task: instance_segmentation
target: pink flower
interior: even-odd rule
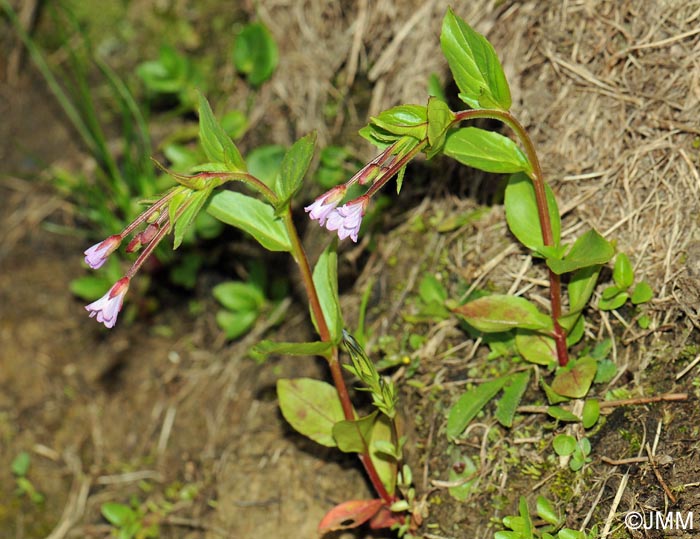
[[[335,209],[340,200],[345,196],[346,188],[343,184],[334,188],[317,198],[314,203],[304,208],[312,220],[318,220],[320,225],[324,225],[328,217]]]
[[[341,240],[350,237],[353,242],[357,242],[362,220],[369,200],[367,196],[363,196],[332,211],[327,217],[326,229],[333,231],[337,231],[338,235]]]
[[[95,317],[98,322],[103,323],[107,328],[111,328],[115,325],[117,317],[122,307],[124,297],[128,290],[130,280],[129,277],[124,277],[113,285],[111,289],[101,298],[85,307],[86,311],[90,312],[90,318]]]
[[[98,269],[104,264],[108,256],[118,248],[122,240],[122,235],[112,235],[101,242],[92,246],[84,252],[85,256],[85,263],[93,269]]]

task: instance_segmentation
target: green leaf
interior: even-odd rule
[[[199,94],[199,136],[202,147],[209,161],[217,163],[225,163],[231,171],[246,171],[245,163],[235,145],[214,117],[212,110],[207,100],[203,95]]]
[[[370,447],[371,436],[373,428],[378,412],[376,411],[365,417],[352,421],[344,420],[340,421],[333,426],[332,433],[338,448],[344,452],[367,453]]]
[[[634,274],[633,269],[628,257],[625,253],[619,253],[616,258],[613,273],[613,279],[615,283],[620,289],[625,290],[633,284],[634,278]]]
[[[269,187],[273,188],[282,162],[284,158],[286,151],[285,147],[280,145],[266,145],[257,147],[247,154],[246,160],[250,174],[264,182]]]
[[[429,146],[427,153],[428,159],[442,151],[448,129],[454,120],[455,115],[444,101],[434,97],[430,97],[427,106],[427,122],[428,120],[427,134]]]
[[[335,250],[336,242],[332,242],[324,251],[320,256],[313,271],[313,281],[316,288],[324,317],[330,333],[332,342],[336,344],[339,343],[342,337],[343,321],[339,304],[337,270],[337,254]],[[311,311],[312,320],[318,332],[318,324],[315,318],[313,311]]]
[[[11,471],[15,476],[20,477],[26,476],[28,472],[31,460],[29,453],[25,451],[21,451],[12,461],[11,466]]]
[[[427,127],[428,123],[426,106],[405,104],[384,111],[377,116],[370,119],[371,123],[388,133],[395,136],[409,136],[419,140],[425,139],[427,135]]]
[[[279,198],[278,208],[282,208],[286,206],[291,199],[301,187],[304,177],[311,163],[313,157],[316,138],[316,133],[311,133],[295,142],[285,155],[281,164],[280,169],[275,181],[275,191]]]
[[[422,301],[427,304],[433,302],[441,304],[444,303],[447,298],[447,292],[445,289],[443,284],[432,274],[429,273],[424,276],[419,285],[419,295]]]
[[[530,302],[524,298],[507,295],[492,295],[483,297],[454,308],[453,312],[464,318],[468,323],[478,330],[486,333],[506,331],[515,328],[551,331],[553,326],[552,321],[548,316],[542,313]]]
[[[248,118],[241,110],[231,110],[222,117],[220,123],[227,135],[233,139],[241,138],[248,128]]]
[[[527,330],[516,329],[515,342],[518,353],[528,362],[545,366],[551,366],[556,364],[558,358],[554,339],[547,335]]]
[[[186,206],[183,212],[174,222],[174,238],[173,249],[177,249],[181,244],[188,230],[191,226],[206,202],[207,202],[215,186],[213,185],[204,189],[190,192],[185,202]]]
[[[286,230],[282,221],[275,216],[273,207],[255,198],[234,191],[220,191],[213,195],[207,209],[208,213],[225,223],[236,227],[252,235],[262,246],[271,251],[291,251],[291,244]]]
[[[328,342],[278,342],[267,340],[263,340],[256,345],[253,349],[257,354],[268,355],[272,354],[279,355],[306,356],[308,355],[325,356],[330,352],[332,344]]]
[[[227,339],[234,340],[240,337],[249,331],[255,323],[259,315],[259,311],[242,311],[234,312],[222,310],[218,311],[215,318],[218,326],[223,330]]]
[[[529,510],[525,496],[520,496],[519,501],[519,514],[523,524],[523,528],[522,533],[524,538],[530,539],[534,539],[533,532],[533,524],[529,512]]]
[[[572,454],[575,450],[577,446],[577,443],[575,438],[569,435],[563,434],[558,434],[553,440],[553,447],[556,453],[560,456],[567,456]]]
[[[558,526],[560,518],[558,513],[549,500],[548,500],[542,496],[538,496],[536,503],[536,514],[546,522],[554,526]]]
[[[227,309],[231,311],[257,311],[261,308],[265,301],[263,293],[258,286],[247,283],[236,281],[228,281],[215,286],[212,290],[214,297]]]
[[[626,292],[618,292],[617,294],[612,296],[608,298],[601,298],[598,304],[598,308],[605,311],[615,310],[623,306],[629,298],[629,294]]]
[[[393,438],[393,434],[394,430],[391,424],[391,420],[385,414],[379,414],[374,424],[371,435],[370,453],[370,457],[381,480],[390,495],[393,495],[395,491],[398,472],[398,463],[396,459],[388,455],[381,450],[382,445],[378,442],[387,442],[393,444],[397,443]]]
[[[552,389],[559,394],[571,398],[582,398],[587,394],[591,384],[594,380],[597,368],[597,364],[596,359],[586,356],[570,363],[570,368],[560,370],[556,375],[552,383]]]
[[[586,306],[592,295],[598,279],[601,267],[600,265],[590,265],[574,272],[571,277],[568,286],[570,313],[581,312]]]
[[[503,387],[508,381],[508,377],[502,377],[481,384],[463,394],[450,410],[447,423],[447,434],[449,438],[455,439],[462,434],[470,422],[481,410]]]
[[[277,383],[277,391],[281,410],[284,417],[296,431],[324,446],[335,448],[336,444],[333,434],[333,428],[336,423],[344,420],[343,410],[337,392],[333,386],[322,381],[306,378],[280,379]]]
[[[245,74],[249,83],[254,86],[258,86],[270,78],[278,63],[279,54],[277,45],[267,27],[261,23],[250,23],[235,37],[233,55],[233,64],[239,72]]]
[[[585,401],[582,413],[582,423],[585,429],[591,428],[598,420],[600,416],[600,402],[596,399],[589,399]]]
[[[70,281],[69,286],[71,293],[86,301],[93,301],[105,294],[110,289],[113,284],[112,279],[106,279],[103,275],[100,274],[96,275],[89,275],[77,278]]]
[[[547,411],[548,415],[560,421],[569,422],[579,422],[580,418],[569,411],[562,408],[558,406],[550,406]]]
[[[564,528],[559,531],[557,535],[557,539],[586,539],[586,534],[580,531],[567,528]],[[597,537],[596,533],[593,537]]]
[[[614,255],[614,248],[607,240],[594,230],[589,230],[577,239],[569,251],[562,260],[547,258],[547,264],[553,272],[559,275],[577,270],[588,266],[606,264]]]
[[[472,108],[495,108],[507,111],[511,105],[511,98],[508,84],[498,58],[493,48],[486,38],[472,29],[460,18],[456,16],[450,7],[444,18],[440,40],[443,52],[447,60],[456,83],[461,93],[459,97]]]
[[[542,379],[540,379],[540,385],[545,393],[545,394],[550,405],[555,405],[559,403],[565,402],[570,399],[557,393]]]
[[[504,173],[531,172],[531,166],[525,155],[511,139],[498,133],[473,127],[467,127],[454,130],[447,134],[444,150],[444,154],[453,158],[463,164],[483,171],[495,173]]]
[[[636,305],[640,304],[645,303],[651,300],[653,296],[653,291],[650,285],[645,281],[640,281],[635,287],[632,293],[631,298],[632,303]]]
[[[123,527],[135,521],[136,516],[133,510],[128,506],[123,504],[111,502],[108,502],[101,505],[101,513],[105,519],[113,525],[119,527]]]
[[[523,245],[536,252],[544,247],[541,230],[534,187],[531,180],[526,174],[518,173],[509,178],[505,193],[505,208],[507,222],[510,230]],[[552,230],[554,244],[559,246],[560,238],[560,219],[558,207],[554,195],[549,186],[545,184],[545,191]]]
[[[610,360],[606,359],[599,362],[594,381],[594,383],[598,384],[602,383],[606,383],[610,381],[614,378],[617,373],[617,366]]]
[[[516,410],[527,388],[530,377],[530,370],[511,375],[504,389],[503,396],[498,400],[495,416],[498,421],[505,427],[511,427],[512,425]]]

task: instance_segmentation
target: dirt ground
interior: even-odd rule
[[[344,313],[354,327],[362,294],[372,287],[367,314],[371,348],[378,358],[408,357],[413,367],[388,371],[400,385],[409,461],[428,516],[418,534],[429,539],[492,538],[503,516],[517,514],[518,496],[551,498],[572,529],[598,527],[600,535],[618,538],[695,537],[697,532],[679,529],[629,530],[623,523],[628,511],[693,513],[695,530],[700,529],[700,367],[691,365],[700,355],[700,176],[698,172],[700,137],[700,1],[578,1],[556,2],[451,2],[454,10],[488,36],[501,57],[513,92],[514,112],[532,133],[548,178],[562,207],[564,239],[591,225],[629,254],[638,277],[648,279],[656,295],[644,312],[652,319],[648,330],[638,328],[632,308],[615,315],[589,309],[588,343],[612,337],[616,378],[593,390],[599,398],[638,398],[685,392],[686,400],[613,407],[592,436],[591,462],[574,474],[551,450],[552,433],[565,430],[538,413],[520,414],[513,429],[499,427],[491,405],[457,444],[447,442],[446,413],[467,386],[503,369],[452,319],[436,321],[419,316],[418,285],[425,274],[435,275],[454,298],[470,283],[501,291],[526,289],[528,298],[544,297],[542,267],[512,242],[493,186],[499,179],[462,170],[449,163],[418,163],[409,170],[402,195],[360,243],[342,248],[341,269]],[[108,331],[88,319],[81,303],[68,292],[71,279],[84,274],[81,253],[91,243],[81,236],[51,233],[45,223],[77,227],[74,208],[55,194],[44,171],[57,160],[80,169],[86,158],[30,63],[12,67],[13,40],[2,39],[0,98],[0,377],[0,538],[109,537],[111,528],[99,513],[103,502],[135,503],[164,538],[314,537],[319,518],[337,502],[372,496],[357,461],[316,445],[293,432],[278,412],[274,386],[279,377],[327,377],[324,366],[312,359],[273,358],[260,365],[248,358],[247,350],[261,335],[278,341],[312,334],[301,298],[293,294],[284,325],[270,330],[263,321],[243,340],[226,344],[213,320],[216,307],[210,291],[225,268],[203,274],[193,294],[159,295],[160,309]],[[280,67],[250,110],[261,126],[243,139],[244,152],[262,141],[287,143],[315,127],[322,144],[343,141],[373,113],[401,102],[424,102],[427,76],[434,71],[446,80],[446,67],[439,54],[438,32],[447,1],[339,2],[265,0],[257,10],[280,44]],[[478,464],[478,484],[462,502],[448,493],[450,470],[469,459]],[[40,504],[18,495],[10,463],[23,450],[32,456],[28,478],[45,499]],[[132,2],[127,14],[148,30],[151,3]],[[206,24],[186,1],[177,4],[196,30]],[[542,406],[544,396],[532,385],[523,403]],[[246,101],[248,89],[232,85],[229,102]],[[309,228],[306,239],[312,252],[325,240]],[[336,537],[392,537],[363,529]],[[192,298],[202,302],[204,314],[194,315],[186,308]],[[361,155],[372,155],[353,135],[349,144]],[[115,63],[133,67],[134,58],[116,56]],[[598,294],[612,277],[604,273]]]

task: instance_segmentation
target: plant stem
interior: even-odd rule
[[[554,242],[542,170],[534,145],[527,132],[519,121],[507,111],[495,110],[469,110],[456,113],[455,118],[455,123],[470,119],[484,118],[495,119],[504,123],[514,131],[524,147],[528,160],[533,168],[529,175],[533,184],[538,211],[543,243],[546,246],[553,246]],[[561,285],[560,276],[549,270],[551,313],[553,324],[553,337],[555,341],[559,366],[565,366],[568,362],[568,352],[566,342],[566,333],[559,323],[559,319],[562,315],[561,296]]]
[[[300,270],[310,306],[317,324],[319,335],[323,342],[332,342],[331,335],[319,300],[310,265],[292,218],[291,212],[289,208],[282,215],[292,246],[292,254]],[[338,355],[338,346],[332,345],[331,354],[327,359],[332,378],[341,403],[345,419],[349,421],[355,421],[356,415],[343,377]],[[388,507],[396,500],[389,494],[381,480],[368,452],[359,453],[359,458],[375,490]]]

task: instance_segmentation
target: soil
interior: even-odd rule
[[[584,434],[580,427],[555,424],[546,414],[522,412],[511,430],[499,426],[491,404],[459,441],[447,441],[446,413],[467,387],[513,368],[510,361],[486,359],[488,350],[464,332],[456,319],[423,315],[418,286],[426,274],[434,275],[454,298],[476,281],[485,289],[523,291],[531,298],[545,297],[543,267],[515,244],[505,226],[494,177],[458,170],[452,163],[418,163],[409,170],[403,191],[357,246],[341,248],[342,303],[348,325],[355,328],[361,296],[370,289],[367,324],[372,355],[401,365],[387,371],[400,386],[408,457],[426,520],[416,535],[428,538],[492,538],[505,515],[517,515],[519,496],[525,496],[533,513],[537,495],[551,499],[570,528],[593,528],[614,538],[695,537],[692,529],[628,529],[623,522],[629,511],[693,514],[700,529],[700,424],[698,366],[684,372],[699,356],[700,251],[698,150],[700,91],[697,80],[699,3],[651,2],[643,9],[633,2],[454,3],[454,9],[486,33],[501,57],[514,93],[514,111],[531,131],[564,214],[564,238],[570,238],[593,225],[631,256],[637,275],[650,281],[656,298],[642,310],[652,319],[648,330],[641,330],[630,307],[615,316],[590,308],[586,342],[612,338],[617,377],[594,387],[594,396],[611,400],[686,393],[686,399],[609,407],[598,427],[585,433],[593,445],[589,462],[577,473],[551,449],[554,433]],[[328,378],[324,366],[311,358],[272,358],[259,365],[247,353],[257,339],[300,340],[313,334],[301,296],[292,292],[284,324],[271,329],[262,319],[244,339],[227,344],[216,325],[211,289],[227,268],[208,267],[194,292],[151,292],[156,305],[108,330],[90,320],[69,288],[72,279],[85,274],[80,253],[92,243],[83,236],[75,208],[52,186],[49,164],[89,171],[89,162],[30,62],[14,74],[8,61],[0,88],[2,174],[0,183],[0,538],[108,537],[114,530],[99,513],[107,501],[134,505],[164,538],[313,537],[322,514],[344,500],[373,496],[356,459],[316,445],[294,432],[282,418],[276,402],[275,381],[285,377]],[[259,11],[280,44],[281,67],[249,111],[262,122],[241,144],[247,150],[269,134],[283,144],[317,124],[322,141],[340,140],[375,111],[405,101],[422,102],[427,74],[446,68],[433,66],[444,2],[397,2],[390,11],[380,1],[328,8],[325,2],[266,2]],[[476,483],[460,502],[449,493],[450,472],[469,462],[477,465]],[[10,463],[24,450],[32,460],[26,477],[44,498],[39,503],[20,493]],[[221,68],[233,102],[251,97]],[[309,228],[306,239],[312,252],[329,239]],[[533,382],[522,403],[546,404]],[[362,528],[336,537],[392,537]],[[179,5],[196,35],[202,21]],[[136,1],[128,15],[133,18],[151,9]],[[328,104],[336,104],[343,113],[328,118]],[[118,57],[125,67],[143,58]],[[17,50],[9,38],[1,40],[6,51]],[[604,273],[598,293],[612,280]],[[356,146],[357,155],[369,155],[368,148]],[[195,299],[200,310],[187,309]]]

